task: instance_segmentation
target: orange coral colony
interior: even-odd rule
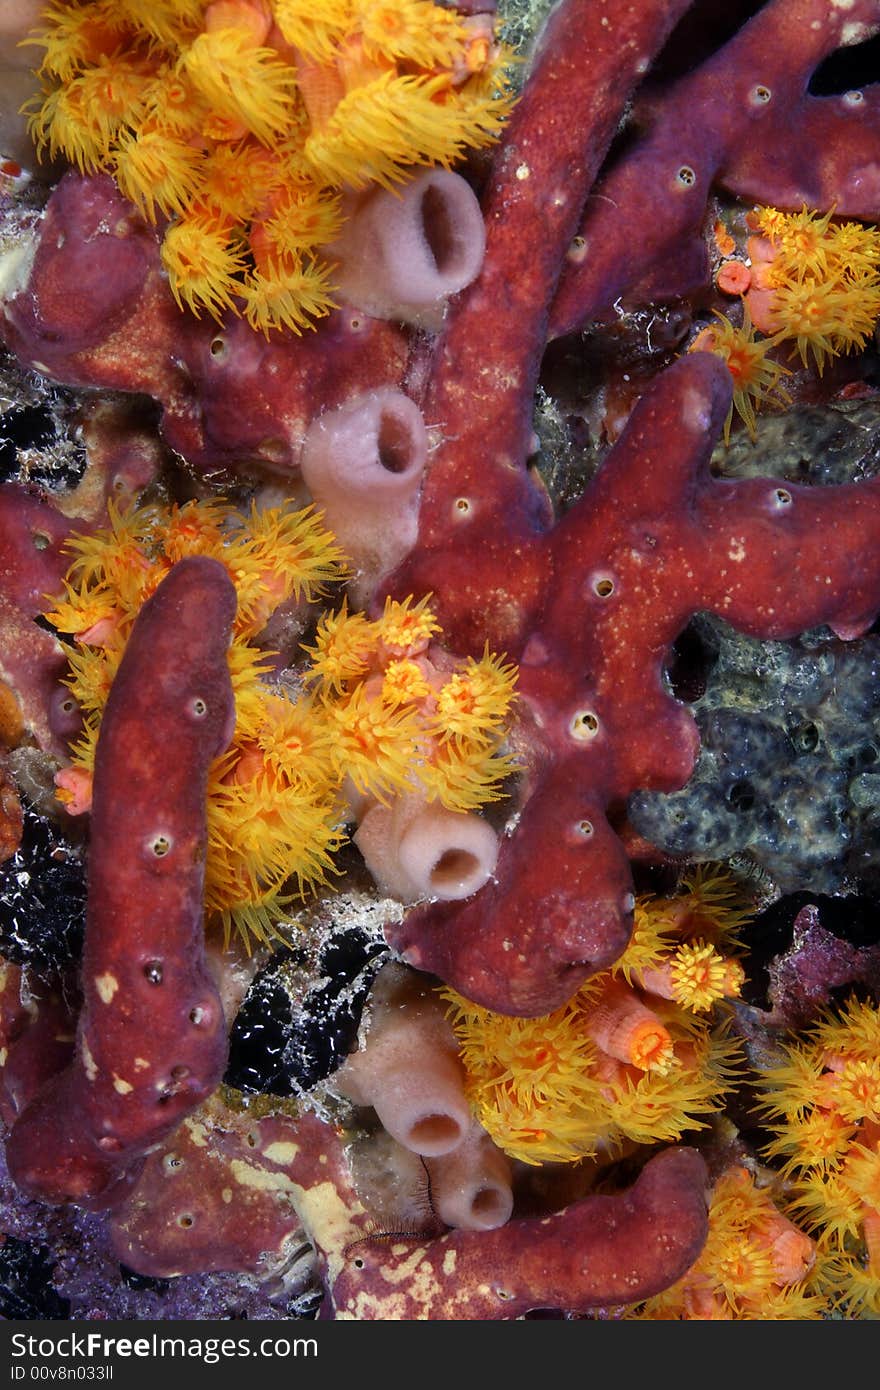
[[[737,1043],[727,1036],[727,1020],[717,1006],[738,995],[743,981],[735,932],[747,914],[738,900],[734,883],[724,875],[700,869],[683,882],[683,892],[670,899],[639,899],[632,942],[615,965],[583,986],[568,1003],[545,1018],[506,1017],[475,1005],[450,989],[443,990],[466,1076],[466,1091],[477,1118],[499,1147],[524,1163],[570,1162],[636,1145],[678,1140],[685,1131],[704,1127],[703,1116],[718,1110],[737,1070]]]
[[[709,1206],[709,1234],[701,1255],[682,1279],[626,1315],[645,1320],[799,1320],[820,1318],[828,1306],[813,1277],[818,1264],[815,1243],[784,1214],[770,1175],[758,1177],[745,1166],[733,1166],[714,1183]]]
[[[748,262],[733,254],[737,245],[725,230],[723,237],[716,229],[715,242],[723,257],[714,277],[717,288],[727,295],[742,297],[743,321],[740,327],[716,311],[717,323],[702,328],[688,350],[710,350],[725,360],[735,383],[732,409],[725,424],[724,441],[728,444],[734,411],[741,417],[753,441],[756,436],[756,413],[765,405],[785,406],[791,399],[779,381],[790,370],[776,361],[776,352],[789,343],[805,368],[813,363],[821,375],[828,358],[865,348],[880,313],[880,229],[857,222],[835,222],[832,211],[820,216],[804,207],[796,214],[764,206],[749,213]]]
[[[514,759],[503,750],[517,675],[516,667],[491,653],[453,663],[445,653],[441,670],[430,658],[429,645],[441,632],[426,600],[389,601],[375,622],[342,606],[322,613],[295,687],[277,679],[271,652],[257,642],[268,618],[280,605],[314,604],[347,575],[344,556],[314,509],[286,506],[243,512],[217,499],[166,508],[155,504],[112,515],[111,527],[68,541],[73,557],[62,592],[46,617],[59,632],[73,636],[68,684],[83,711],[85,730],[73,748],[71,764],[56,775],[57,795],[72,814],[89,810],[95,752],[103,709],[137,614],[176,561],[191,555],[208,555],[226,566],[239,600],[228,657],[237,717],[231,743],[209,772],[205,912],[229,933],[236,929],[246,943],[272,940],[294,903],[329,880],[335,852],[346,839],[348,788],[383,802],[409,793],[454,811],[473,811],[502,795],[502,783],[515,769]],[[450,724],[438,711],[448,706],[458,713]]]
[[[198,314],[242,313],[257,330],[304,330],[332,307],[332,243],[344,223],[343,194],[403,182],[423,165],[447,167],[498,137],[513,100],[506,76],[510,58],[486,15],[467,19],[428,0],[403,0],[390,6],[364,0],[154,0],[56,0],[45,9],[43,28],[27,42],[44,49],[38,71],[44,90],[28,107],[31,134],[39,152],[63,157],[86,173],[107,171],[147,220],[162,227],[162,260],[178,305]]]
[[[790,1183],[793,1195],[792,1208],[815,1234],[823,1256],[822,1281],[834,1304],[851,1312],[880,1315],[880,1007],[852,997],[838,1014],[829,1012],[802,1039],[785,1047],[785,1061],[763,1072],[760,1108],[774,1137],[767,1150],[768,1158],[781,1164],[781,1173]]]
[[[773,208],[760,208],[753,216],[756,234],[749,238],[748,247],[752,262],[752,279],[746,299],[754,323],[762,332],[776,336],[778,340],[792,341],[804,366],[812,357],[820,373],[829,357],[864,348],[880,313],[880,229],[854,222],[834,222],[832,211],[820,216],[803,208],[798,214],[785,214]]]

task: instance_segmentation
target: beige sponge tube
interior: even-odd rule
[[[380,890],[406,904],[425,898],[452,900],[467,898],[484,885],[494,871],[499,850],[498,837],[493,828],[478,814],[450,810],[436,803],[426,803],[415,797],[397,799],[388,806],[375,802],[363,813],[353,838]]]
[[[384,1129],[406,1148],[427,1158],[448,1153],[460,1144],[471,1127],[472,1116],[464,1091],[464,1076],[455,1037],[437,992],[412,971],[392,962],[379,971],[370,996],[370,1022],[364,1045],[348,1058],[332,1079],[333,1088],[356,1104],[373,1106]]]

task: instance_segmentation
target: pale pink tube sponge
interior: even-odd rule
[[[466,899],[483,886],[493,874],[498,855],[498,837],[493,828],[477,814],[450,810],[437,803],[426,804],[417,797],[395,799],[389,806],[374,802],[365,813],[353,838],[380,890],[407,904],[425,898],[448,901]]]
[[[427,457],[427,434],[420,410],[403,392],[387,386],[356,396],[344,405],[318,416],[306,433],[301,461],[303,478],[316,504],[323,510],[327,524],[358,569],[352,584],[353,596],[359,603],[370,595],[378,579],[396,565],[416,541],[418,530],[418,492]]]
[[[433,332],[441,326],[449,297],[469,285],[480,272],[485,251],[485,227],[478,199],[464,177],[448,170],[428,168],[400,190],[380,189],[368,196],[351,216],[331,250],[337,261],[333,275],[339,292],[345,300],[377,318],[398,320]]]
[[[446,1226],[463,1230],[493,1230],[505,1224],[512,1215],[514,1202],[511,1181],[512,1174],[510,1160],[497,1146],[478,1122],[474,1121],[462,1141],[454,1150],[433,1160],[428,1164],[432,1207],[438,1217]]]
[[[457,1042],[439,996],[407,969],[390,962],[378,974],[371,993],[372,1016],[365,1044],[348,1058],[333,1078],[333,1087],[357,1105],[372,1106],[385,1130],[406,1148],[427,1158],[449,1153],[460,1144],[473,1123],[470,1108],[464,1093],[464,1072],[458,1056]]]

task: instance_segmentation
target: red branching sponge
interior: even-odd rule
[[[10,961],[0,959],[0,1054],[4,1059],[0,1077],[0,1115],[5,1125],[12,1125],[43,1085],[67,1065],[71,1055],[75,1025],[64,986],[70,982],[48,983],[31,971]]]
[[[688,780],[698,747],[693,716],[664,687],[663,668],[672,643],[695,612],[710,610],[749,635],[783,639],[823,622],[845,638],[865,631],[880,607],[880,480],[824,489],[790,486],[771,479],[717,480],[709,474],[708,459],[729,407],[732,379],[714,355],[698,352],[681,359],[652,382],[593,483],[552,531],[510,548],[504,578],[521,594],[520,569],[528,573],[534,599],[506,629],[507,651],[520,660],[519,696],[529,715],[522,723],[527,764],[526,801],[516,830],[502,845],[494,880],[464,904],[433,904],[415,910],[387,936],[414,967],[438,974],[468,998],[500,1013],[538,1016],[560,1006],[586,978],[619,957],[630,935],[634,902],[627,855],[607,817],[636,787],[670,791]],[[468,557],[466,602],[489,607],[501,581],[495,555]],[[432,600],[444,613],[459,600],[460,573],[455,569]]]
[[[521,303],[506,286],[518,283],[519,249],[537,238],[551,258],[564,252],[565,219],[546,212],[561,184],[568,148],[562,135],[543,141],[539,159],[519,158],[518,131],[539,128],[545,100],[567,111],[580,82],[566,57],[586,7],[561,5],[551,23],[538,64],[497,156],[487,202],[488,248],[483,274],[463,295],[435,352],[425,418],[454,422],[433,455],[424,488],[418,544],[386,585],[393,594],[427,591],[453,648],[478,651],[486,638],[521,661],[520,693],[535,718],[524,734],[531,770],[521,822],[501,850],[495,881],[462,907],[434,906],[415,911],[388,936],[414,966],[437,973],[467,997],[499,1012],[539,1015],[560,1005],[590,974],[615,960],[628,939],[633,901],[628,860],[606,817],[635,788],[671,789],[684,784],[693,765],[697,739],[691,716],[663,689],[662,666],[672,642],[694,611],[709,608],[752,635],[787,637],[816,622],[830,622],[844,636],[863,631],[880,605],[877,565],[868,560],[851,583],[848,556],[877,553],[878,503],[876,484],[810,493],[773,482],[714,483],[706,470],[707,455],[730,403],[730,377],[700,353],[662,375],[643,398],[596,482],[554,531],[526,470],[530,408],[553,274],[534,275]],[[629,251],[660,229],[663,249],[702,219],[710,184],[734,138],[718,115],[717,150],[694,123],[690,88],[673,109],[679,127],[700,131],[698,197],[682,179],[665,201],[655,187],[672,157],[658,130],[622,168],[626,191],[590,204],[592,217],[638,207],[638,234],[622,223],[591,239],[585,267],[610,302],[638,281],[651,259],[630,262]],[[728,47],[755,87],[770,68],[785,122],[805,115],[805,85],[823,53],[869,35],[880,20],[876,0],[855,0],[844,9],[816,0],[781,5],[774,0]],[[864,152],[859,125],[840,159],[811,197],[838,197]],[[724,114],[728,71],[698,71]],[[600,34],[589,46],[591,76],[606,71]],[[518,213],[510,224],[491,212],[508,204]],[[669,176],[688,166],[688,142]],[[746,111],[767,107],[762,90]]]
[[[514,1219],[493,1231],[454,1230],[435,1238],[382,1239],[375,1233],[353,1187],[342,1143],[331,1127],[312,1116],[304,1116],[299,1129],[301,1145],[291,1176],[296,1185],[295,1200],[316,1250],[327,1295],[320,1316],[361,1320],[513,1319],[532,1309],[563,1309],[582,1312],[643,1297],[639,1290],[664,1289],[690,1267],[701,1251],[707,1234],[706,1168],[701,1157],[691,1148],[668,1149],[648,1161],[634,1185],[622,1194],[589,1195],[550,1217]]]
[[[292,1198],[294,1186],[288,1171],[299,1153],[298,1121],[283,1114],[259,1118],[226,1108],[219,1092],[186,1118],[164,1146],[149,1155],[137,1184],[110,1218],[111,1239],[118,1258],[131,1269],[156,1278],[218,1270],[248,1272],[265,1281],[282,1272],[289,1283],[291,1257],[311,1252]]]
[[[219,1084],[226,1058],[226,1030],[219,997],[205,965],[202,923],[206,819],[205,804],[208,764],[227,746],[235,715],[226,658],[236,594],[223,566],[203,556],[179,561],[139,614],[107,704],[97,748],[91,830],[86,938],[82,970],[83,1001],[74,1062],[45,1085],[12,1127],[8,1148],[10,1172],[21,1189],[48,1202],[72,1201],[97,1208],[111,1204],[138,1172],[144,1154]]]
[[[637,111],[637,126],[648,131],[599,183],[589,201],[552,309],[550,336],[559,336],[611,315],[619,297],[628,305],[675,298],[709,285],[709,258],[702,232],[711,187],[723,187],[739,198],[784,208],[834,208],[838,215],[875,220],[880,208],[880,90],[875,86],[830,97],[810,94],[809,83],[821,61],[838,48],[865,41],[880,29],[878,0],[771,0],[718,53]]]
[[[669,1148],[648,1160],[632,1187],[614,1194],[589,1194],[548,1217],[516,1218],[493,1230],[451,1230],[438,1235],[434,1221],[422,1234],[383,1233],[362,1200],[349,1159],[348,1136],[315,1114],[258,1118],[226,1109],[220,1094],[186,1120],[163,1150],[151,1155],[135,1188],[110,1218],[114,1250],[127,1265],[142,1273],[164,1275],[209,1269],[246,1270],[260,1278],[314,1273],[325,1289],[321,1318],[369,1320],[512,1319],[532,1309],[562,1309],[579,1312],[641,1299],[668,1288],[692,1266],[706,1240],[708,1180],[703,1159],[690,1147]]]
[[[304,337],[281,333],[268,340],[234,316],[222,328],[211,319],[180,314],[161,264],[158,234],[119,192],[108,175],[84,176],[69,170],[54,189],[39,227],[30,270],[4,304],[3,338],[20,359],[43,374],[67,384],[150,394],[164,405],[163,433],[168,443],[196,465],[212,469],[227,463],[284,472],[297,462],[302,438],[315,415],[375,387],[400,384],[405,366],[408,336],[403,329],[348,308],[332,312]]]
[[[550,17],[530,78],[505,130],[483,198],[487,250],[481,274],[452,307],[444,330],[435,345],[422,406],[426,424],[439,426],[440,437],[421,498],[419,546],[394,578],[393,593],[441,593],[442,620],[453,650],[481,651],[488,625],[503,650],[528,621],[524,613],[537,602],[542,580],[536,555],[529,564],[521,550],[530,537],[550,522],[547,497],[525,472],[530,447],[534,391],[547,336],[548,308],[587,193],[611,141],[627,99],[688,4],[677,0],[649,0],[607,7],[576,2],[561,3]],[[495,568],[496,583],[471,591],[472,563],[480,555]]]

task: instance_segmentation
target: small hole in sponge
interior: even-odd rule
[[[591,710],[580,710],[573,716],[569,728],[572,737],[579,741],[587,741],[591,739],[599,732],[599,719]]]

